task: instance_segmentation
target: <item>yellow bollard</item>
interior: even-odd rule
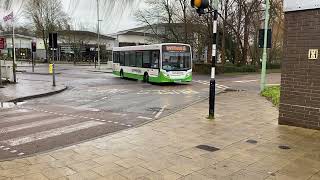
[[[49,64],[49,73],[52,74],[53,72],[53,64]]]

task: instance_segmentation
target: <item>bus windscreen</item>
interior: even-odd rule
[[[187,46],[179,46],[173,45],[175,46],[164,46],[163,49],[162,65],[162,69],[168,71],[185,71],[191,69],[191,55],[190,48]]]

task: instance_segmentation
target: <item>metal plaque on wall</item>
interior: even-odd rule
[[[292,11],[296,11],[312,9],[316,9],[320,8],[320,0],[284,0],[284,11],[287,12]]]

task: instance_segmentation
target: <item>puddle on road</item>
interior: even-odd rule
[[[13,108],[13,107],[25,104],[27,102],[0,102],[0,109],[6,109]]]

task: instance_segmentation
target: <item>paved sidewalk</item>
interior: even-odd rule
[[[0,88],[0,102],[14,101],[17,100],[24,100],[36,97],[38,97],[52,94],[57,93],[66,89],[66,85],[57,84],[57,86],[53,87],[51,82],[43,80],[37,80],[23,79],[18,77],[18,83],[16,84],[8,84],[4,86],[6,88]]]
[[[172,180],[176,179],[197,180],[216,179],[231,180],[254,180],[265,179],[269,180],[292,179],[302,180],[306,179],[311,180],[320,179],[320,132],[312,130],[277,125],[278,111],[268,101],[256,94],[244,92],[230,92],[217,96],[217,119],[213,121],[206,119],[208,104],[204,102],[192,106],[172,115],[137,128],[128,130],[112,135],[70,147],[31,157],[0,163],[0,180],[6,179],[54,179],[58,180],[71,179],[112,179],[117,180],[128,179],[151,180]],[[214,152],[208,152],[194,147],[202,144],[213,146],[221,149]],[[287,150],[279,149],[278,145],[286,145],[292,148]],[[253,140],[249,144],[246,140]]]

